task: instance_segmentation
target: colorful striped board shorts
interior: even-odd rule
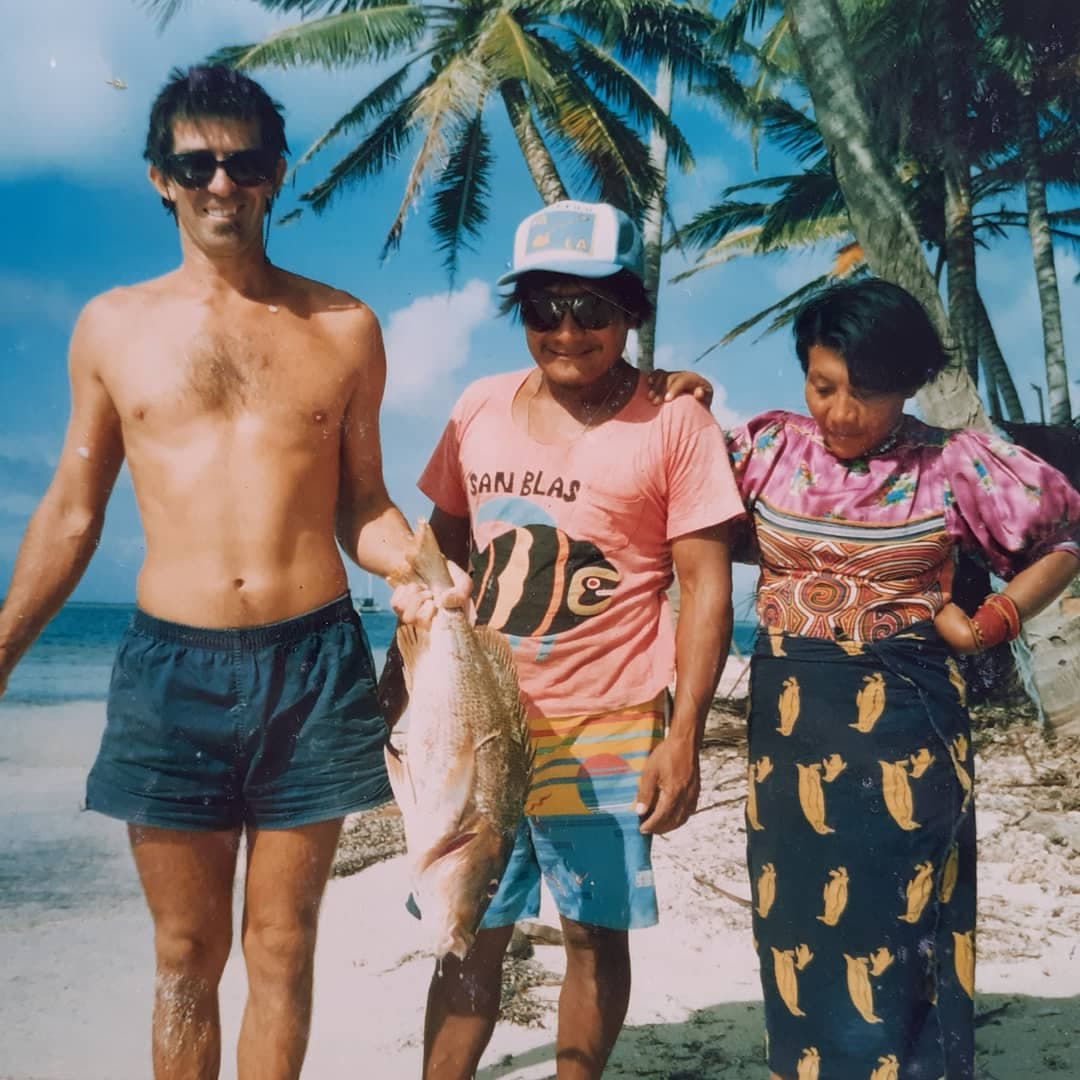
[[[481,923],[482,929],[503,926],[539,914],[541,878],[545,881],[560,915],[578,922],[613,929],[635,929],[653,925],[659,920],[651,860],[651,837],[640,833],[640,819],[633,809],[644,761],[662,738],[669,707],[666,690],[649,702],[608,712],[555,718],[535,715],[530,721],[536,756],[533,780],[511,858],[498,890]]]

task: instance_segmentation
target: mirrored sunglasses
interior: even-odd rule
[[[520,302],[521,319],[527,327],[536,331],[550,331],[561,325],[564,315],[568,312],[581,328],[588,330],[606,329],[620,317],[625,317],[628,313],[616,303],[595,293],[587,292],[572,296],[562,296],[543,294],[524,297]]]
[[[254,187],[272,178],[277,161],[277,154],[261,147],[237,151],[218,159],[210,150],[202,150],[171,154],[166,157],[163,172],[186,190],[208,186],[219,167],[223,168],[232,182],[242,187]]]

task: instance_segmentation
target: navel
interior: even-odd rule
[[[236,578],[233,582],[234,588],[238,590],[244,587],[246,581],[242,578]]]

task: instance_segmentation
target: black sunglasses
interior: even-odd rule
[[[273,176],[278,157],[273,151],[262,148],[251,148],[238,151],[218,159],[210,149],[170,154],[165,159],[163,172],[182,187],[193,190],[208,185],[219,167],[223,168],[232,182],[241,187],[252,187],[264,183]]]
[[[543,294],[523,297],[519,304],[522,321],[529,328],[535,331],[550,331],[561,325],[565,314],[569,313],[580,327],[587,330],[605,329],[620,317],[626,317],[629,313],[615,302],[595,293],[586,292],[572,296],[561,296],[550,294]]]

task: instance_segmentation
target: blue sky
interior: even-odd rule
[[[149,106],[172,66],[196,62],[218,46],[258,39],[291,20],[269,16],[248,0],[191,0],[163,33],[135,0],[37,0],[9,12],[0,63],[4,108],[0,113],[0,370],[0,593],[30,513],[45,489],[61,445],[68,405],[65,347],[80,306],[103,289],[163,273],[179,261],[175,229],[146,179],[141,152]],[[414,483],[458,393],[474,377],[530,363],[519,329],[495,316],[494,280],[507,264],[515,223],[540,204],[500,115],[491,112],[498,161],[490,219],[476,250],[465,255],[452,293],[426,223],[426,203],[410,215],[400,250],[380,266],[377,255],[399,202],[404,171],[390,174],[339,199],[327,214],[273,230],[269,253],[278,264],[347,289],[367,302],[382,321],[388,352],[388,385],[382,420],[387,482],[394,498],[411,519],[428,509]],[[805,255],[734,263],[661,290],[657,361],[668,367],[686,366],[735,323],[779,298],[828,266],[833,251],[825,248]],[[980,279],[996,329],[1030,417],[1038,417],[1032,382],[1044,384],[1038,309],[1028,247],[1017,237],[980,260]],[[698,365],[718,388],[713,410],[724,424],[771,407],[801,408],[801,384],[787,334],[756,340],[748,335]],[[697,169],[673,181],[670,203],[679,223],[714,201],[725,185],[754,178],[749,141],[709,106],[682,103],[677,114],[695,150]],[[381,75],[370,67],[342,72],[268,70],[255,75],[283,105],[294,159]],[[125,472],[112,499],[102,544],[74,598],[131,601],[143,544],[130,483]],[[1057,259],[1071,357],[1080,349],[1080,307],[1072,281],[1080,267],[1074,255],[1058,250]],[[295,192],[305,189],[335,160],[333,146],[302,171]],[[760,165],[767,173],[783,170],[783,162],[766,152]],[[684,266],[677,255],[665,258],[665,280]],[[738,591],[745,598],[751,578],[740,573]],[[293,206],[296,193],[285,193],[280,210]],[[354,589],[364,592],[364,575],[355,572]],[[127,83],[126,91],[107,85],[115,77]]]

